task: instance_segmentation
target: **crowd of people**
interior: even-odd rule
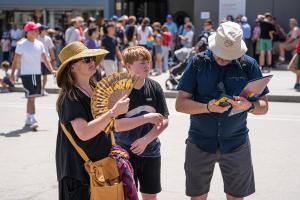
[[[55,67],[59,66],[60,62],[58,58],[58,54],[65,45],[75,41],[81,41],[89,48],[93,49],[102,48],[110,52],[100,65],[99,71],[108,75],[114,72],[120,71],[124,71],[124,65],[121,53],[126,47],[138,45],[146,47],[151,53],[153,59],[151,75],[159,75],[169,70],[169,64],[177,60],[174,52],[179,49],[197,47],[201,50],[205,49],[208,43],[207,39],[214,31],[212,21],[206,20],[203,25],[203,32],[196,36],[196,29],[189,17],[185,17],[184,24],[179,26],[173,21],[173,16],[168,14],[165,23],[155,22],[152,23],[149,18],[138,18],[124,15],[120,17],[114,16],[107,20],[103,20],[99,26],[95,18],[91,17],[85,21],[81,16],[71,19],[70,26],[65,30],[58,26],[53,29],[45,25],[41,26],[38,40],[42,41],[52,64]],[[269,72],[277,63],[281,64],[291,59],[296,52],[296,47],[299,36],[299,30],[297,20],[292,17],[289,21],[289,29],[288,33],[278,24],[275,17],[270,13],[266,13],[263,15],[258,15],[252,28],[246,16],[239,15],[235,18],[230,15],[220,22],[229,21],[233,21],[239,24],[243,31],[243,39],[247,46],[248,50],[247,54],[254,57],[259,63],[263,72]],[[1,41],[2,61],[8,61],[11,65],[15,50],[18,41],[24,37],[24,31],[13,25],[9,32],[3,32]],[[43,83],[43,87],[46,85],[48,72],[42,65]],[[295,85],[295,89],[299,89],[299,80]],[[6,84],[2,84],[6,89],[11,90]],[[44,89],[42,94],[47,94]],[[292,72],[294,67],[290,66]]]

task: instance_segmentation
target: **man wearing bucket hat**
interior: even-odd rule
[[[228,199],[241,199],[255,192],[254,177],[248,133],[249,131],[246,125],[248,112],[257,115],[261,115],[266,113],[268,109],[268,101],[265,95],[269,92],[267,88],[256,102],[250,102],[246,99],[238,96],[243,88],[247,83],[247,81],[261,77],[262,75],[257,62],[251,57],[244,55],[247,50],[246,46],[242,39],[242,31],[239,24],[232,22],[224,22],[218,27],[217,32],[211,35],[208,40],[209,48],[204,54],[194,56],[190,61],[178,87],[179,92],[177,96],[176,105],[176,111],[191,114],[191,120],[188,139],[186,141],[186,156],[185,161],[186,183],[186,193],[193,200],[205,200],[209,191],[211,179],[213,174],[215,163],[218,162],[220,167],[224,183],[224,190]],[[230,101],[230,105],[218,106],[215,102],[223,93],[234,97]],[[232,116],[228,116],[230,107],[240,110],[244,110],[244,112]]]
[[[127,112],[129,104],[129,98],[126,96],[117,102],[113,108],[109,111],[94,119],[92,115],[91,106],[91,97],[95,83],[92,76],[96,73],[96,67],[108,52],[102,49],[88,49],[82,42],[72,42],[63,48],[59,55],[61,63],[57,73],[57,84],[61,89],[57,102],[57,110],[60,123],[62,123],[70,133],[76,142],[93,162],[100,160],[108,156],[111,146],[111,142],[108,135],[103,132],[105,128],[109,123],[111,119]],[[59,124],[58,129],[56,148],[56,165],[58,182],[59,200],[67,200],[71,199],[90,200],[89,178],[84,166],[84,161],[69,141]]]
[[[15,55],[13,61],[11,78],[14,82],[14,74],[17,67],[20,63],[20,74],[25,91],[25,95],[27,99],[27,116],[25,122],[25,127],[37,128],[37,121],[35,117],[35,97],[40,96],[41,94],[41,60],[44,60],[45,65],[49,69],[51,73],[55,74],[56,73],[51,64],[46,53],[43,43],[38,40],[37,39],[39,31],[39,25],[33,22],[29,22],[24,26],[24,30],[26,33],[26,38],[17,44]]]

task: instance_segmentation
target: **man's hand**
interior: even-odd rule
[[[240,110],[245,110],[243,111],[249,110],[250,107],[251,109],[252,103],[247,100],[246,98],[238,96],[234,96],[234,98],[233,96],[234,100],[228,100],[229,104],[230,102],[231,104],[233,108],[233,109]]]
[[[150,142],[144,137],[142,138],[140,138],[135,141],[131,146],[130,150],[135,154],[137,155],[141,155],[144,151],[147,146]]]
[[[163,116],[159,113],[148,113],[143,116],[146,118],[147,122],[155,125],[160,125],[163,121]]]
[[[227,111],[231,108],[231,105],[225,106],[227,107],[222,107],[215,104],[216,100],[214,100],[216,99],[212,100],[209,102],[207,106],[208,112],[215,113],[223,113]]]

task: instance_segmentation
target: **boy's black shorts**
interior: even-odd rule
[[[134,154],[130,153],[130,161],[134,170],[134,176],[137,188],[139,184],[140,187],[140,191],[141,193],[150,194],[156,194],[160,192],[161,192],[162,188],[161,187],[161,157],[141,157]]]

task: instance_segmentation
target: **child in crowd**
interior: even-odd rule
[[[14,85],[9,78],[10,77],[11,71],[9,62],[5,61],[4,60],[1,64],[0,73],[0,83],[1,87],[0,89],[0,93],[11,92],[13,91]]]

